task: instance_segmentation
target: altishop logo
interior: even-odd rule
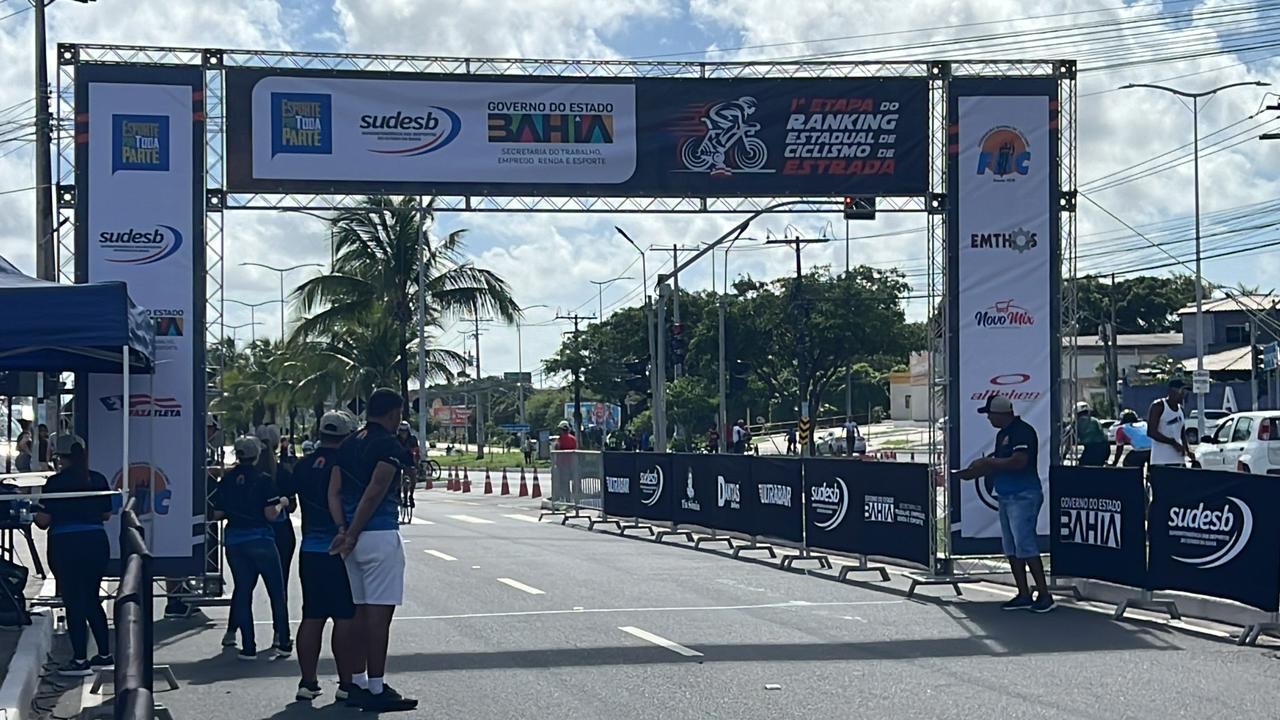
[[[639,480],[642,503],[647,506],[656,505],[662,494],[664,483],[664,474],[661,467],[655,465],[648,471],[640,473]]]
[[[841,524],[847,513],[848,507],[848,492],[846,483],[841,477],[835,477],[831,485],[824,483],[810,489],[810,510],[814,518],[814,526],[824,531],[832,531]]]
[[[977,250],[1010,250],[1020,255],[1038,247],[1038,234],[1022,228],[1018,228],[1010,231],[987,233],[972,233],[970,237],[970,248]]]
[[[271,119],[272,157],[281,154],[332,154],[332,126],[331,95],[323,93],[271,93]]]
[[[1025,176],[1029,173],[1032,157],[1029,141],[1022,132],[1012,126],[998,126],[988,131],[982,138],[976,171],[977,176],[992,176],[995,182],[1012,182],[1019,176]]]
[[[461,131],[461,120],[456,112],[440,106],[429,106],[424,110],[398,110],[393,114],[365,114],[360,117],[359,124],[360,134],[375,147],[365,148],[371,153],[404,157],[416,157],[440,150],[455,140]]]
[[[996,328],[1000,329],[1029,327],[1035,325],[1035,317],[1027,310],[1014,304],[1013,299],[996,301],[992,306],[975,313],[974,318],[975,324],[981,328]]]
[[[996,396],[1006,397],[1013,401],[1033,401],[1042,397],[1044,392],[1020,387],[1032,381],[1032,375],[1022,372],[1015,372],[994,376],[989,381],[990,388],[971,394],[971,400],[985,403],[988,398]]]
[[[1247,504],[1236,498],[1227,496],[1227,503],[1220,510],[1206,509],[1203,501],[1195,508],[1170,508],[1168,524],[1171,537],[1185,547],[1202,550],[1208,554],[1186,557],[1174,555],[1173,559],[1203,569],[1219,567],[1231,561],[1244,550],[1251,536],[1253,521],[1251,509]]]
[[[176,253],[183,245],[183,236],[178,229],[170,225],[158,224],[153,229],[143,230],[133,228],[117,231],[104,231],[99,234],[99,246],[108,253],[107,262],[140,265],[147,265],[162,261]]]

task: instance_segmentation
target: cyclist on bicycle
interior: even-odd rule
[[[742,97],[736,100],[722,102],[712,106],[701,120],[708,128],[704,141],[704,147],[711,150],[712,172],[728,172],[729,168],[725,164],[726,152],[737,139],[731,136],[726,144],[725,136],[735,131],[744,131],[750,135],[759,125],[748,125],[746,119],[756,111],[757,103],[753,97]]]
[[[421,457],[421,450],[417,437],[413,435],[410,424],[406,421],[402,421],[398,426],[396,438],[399,443],[408,453],[412,459],[411,465],[405,469],[402,479],[403,486],[402,491],[402,504],[409,507],[417,505],[413,495],[417,479],[417,473]]]

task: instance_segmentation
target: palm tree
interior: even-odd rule
[[[393,365],[398,386],[407,406],[410,357],[417,341],[416,314],[418,292],[425,293],[428,327],[438,327],[446,319],[472,314],[490,314],[510,323],[521,315],[507,282],[491,271],[477,267],[463,255],[463,230],[455,231],[443,237],[426,237],[421,255],[418,248],[419,208],[414,198],[365,197],[362,207],[344,210],[333,220],[336,255],[330,272],[306,281],[293,292],[294,305],[304,317],[290,337],[295,344],[318,339],[339,347],[354,328],[375,326],[379,337],[369,339],[387,344]],[[378,375],[376,366],[365,368],[365,376],[357,384],[364,386]],[[445,369],[452,366],[452,358],[442,355],[437,358]],[[366,348],[343,355],[351,360],[371,350]],[[424,287],[418,285],[418,262],[423,264]],[[421,214],[432,215],[430,202]]]

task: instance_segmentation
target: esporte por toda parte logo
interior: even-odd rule
[[[271,117],[272,156],[283,154],[332,154],[332,98],[328,93],[308,93],[274,92],[270,95]]]
[[[999,300],[974,314],[974,323],[981,328],[1007,329],[1029,327],[1034,326],[1036,319],[1030,311],[1015,304],[1013,299]]]
[[[165,115],[112,114],[112,174],[122,171],[169,171],[169,117]]]
[[[1011,126],[997,126],[987,131],[981,140],[976,175],[991,177],[994,182],[1012,182],[1021,176],[1026,176],[1031,169],[1032,155],[1028,138],[1019,130]]]
[[[162,261],[178,252],[183,243],[183,235],[175,226],[164,224],[158,224],[151,228],[137,228],[133,227],[114,231],[101,231],[98,236],[98,245],[106,254],[106,262],[137,265],[148,265]]]

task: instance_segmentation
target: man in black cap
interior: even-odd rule
[[[1016,597],[1001,606],[1006,610],[1031,610],[1038,613],[1049,612],[1054,608],[1054,601],[1048,588],[1037,537],[1037,523],[1044,496],[1038,472],[1038,455],[1039,441],[1035,429],[1015,414],[1012,402],[1005,396],[992,396],[978,412],[986,415],[991,425],[998,430],[993,454],[973,461],[969,467],[956,473],[962,479],[969,480],[989,476],[993,478],[995,492],[998,498],[1003,551],[1008,558],[1018,592]],[[1037,594],[1033,600],[1027,581],[1028,566],[1036,585]]]
[[[1183,405],[1186,385],[1182,379],[1174,378],[1169,381],[1166,397],[1153,401],[1148,412],[1147,433],[1152,442],[1150,461],[1151,466],[1159,465],[1185,467],[1185,459],[1193,457],[1191,450],[1187,447],[1184,436],[1186,421]]]

